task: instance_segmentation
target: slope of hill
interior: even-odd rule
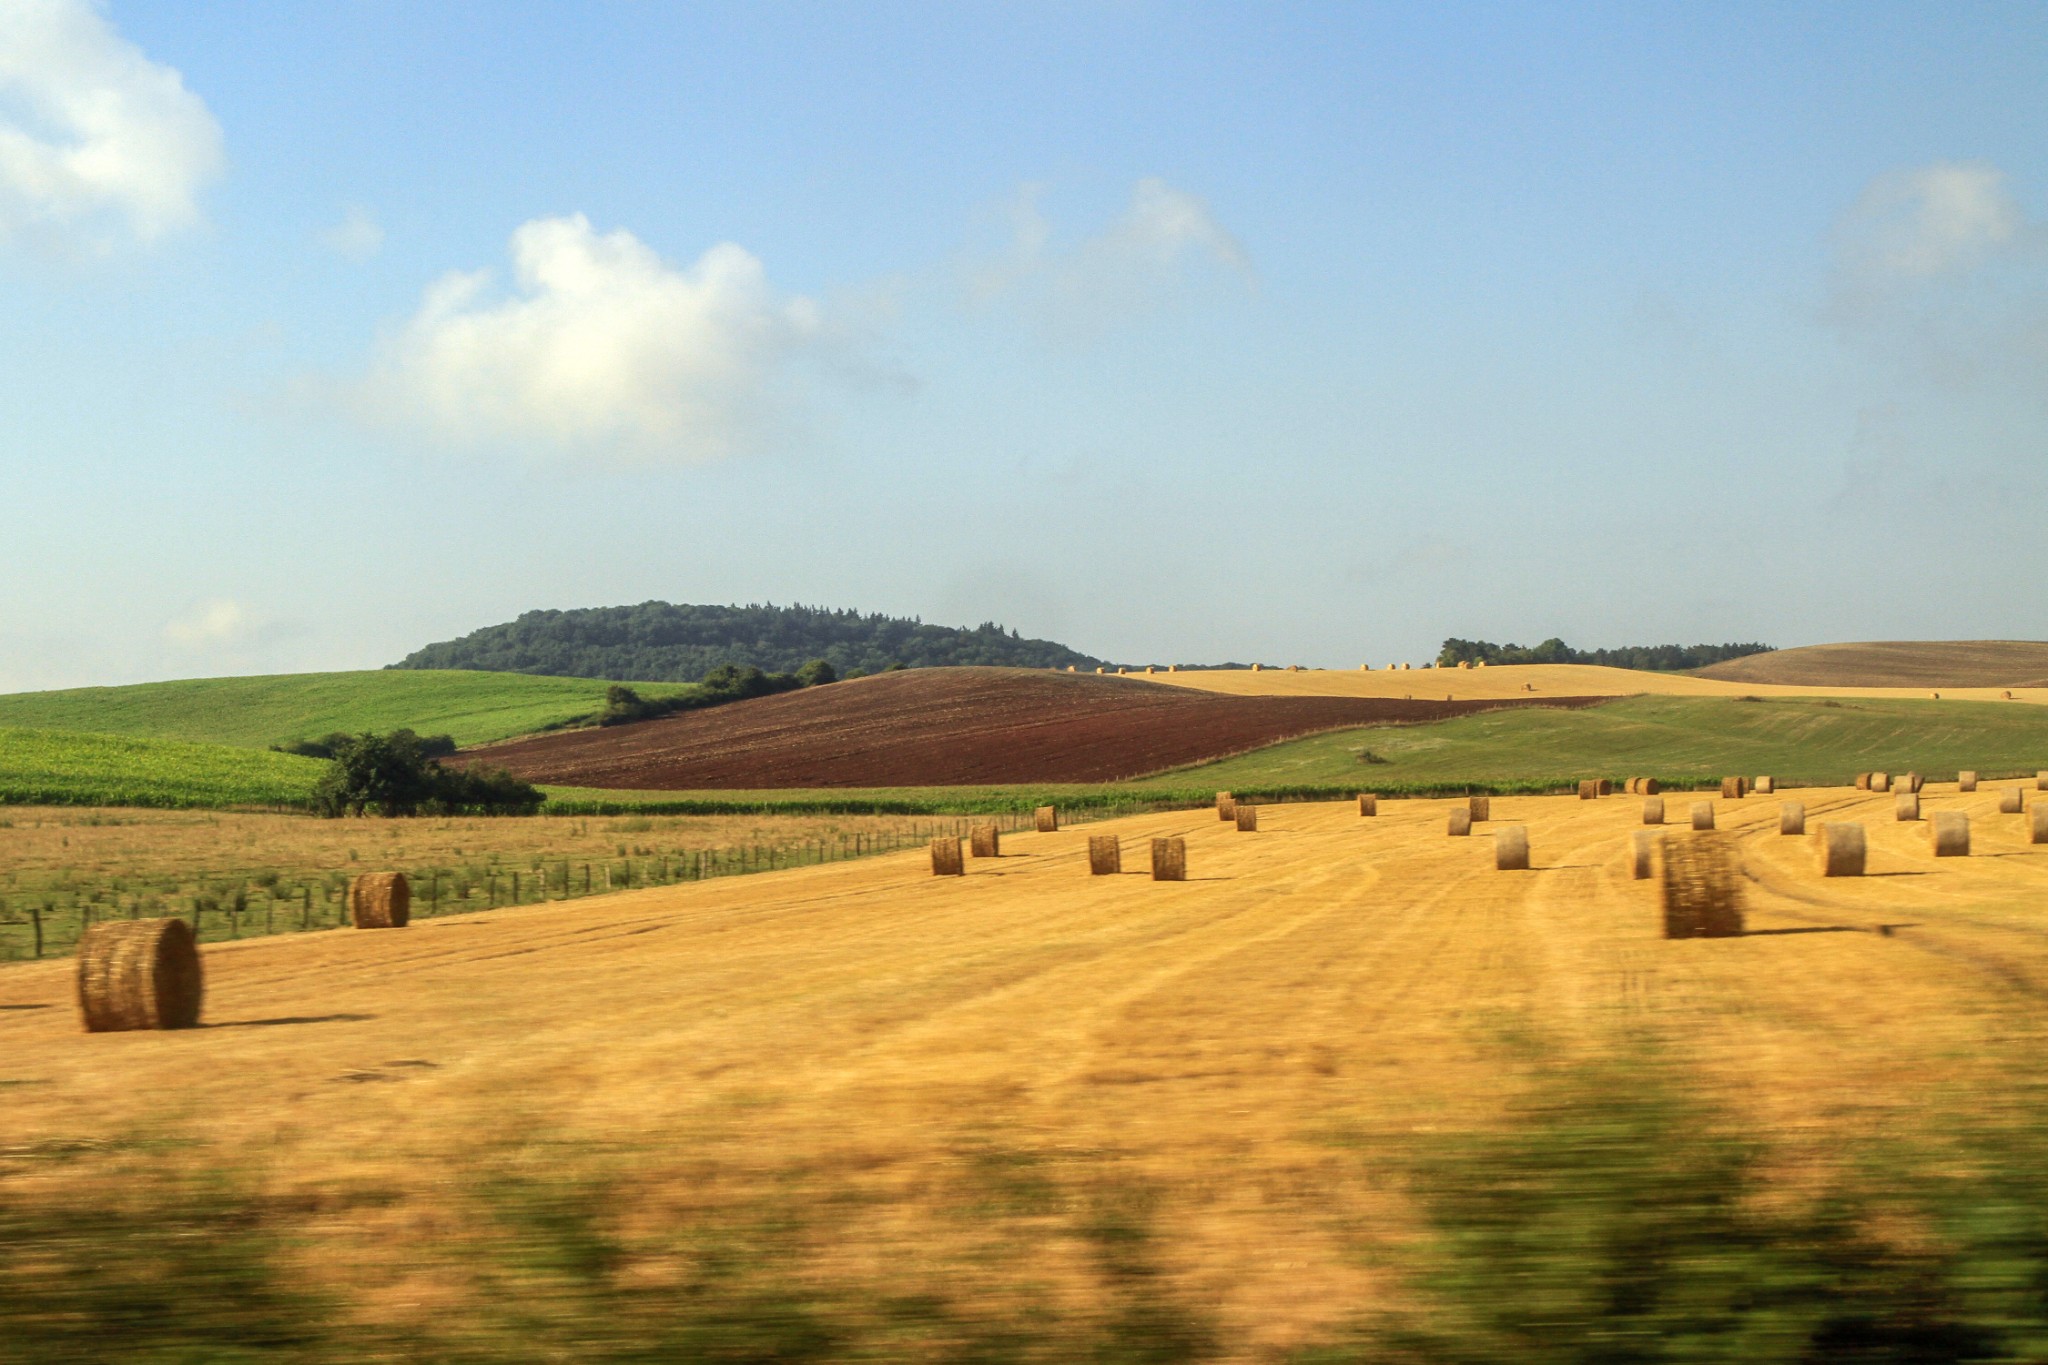
[[[531,732],[603,708],[607,682],[583,678],[532,677],[489,672],[402,672],[368,671],[203,679],[0,695],[0,726],[134,736],[256,747],[335,732],[410,728],[424,734],[450,734],[461,744],[475,744]]]
[[[2048,642],[1995,641],[1905,641],[1826,644],[1774,651],[1718,663],[1699,670],[1697,676],[1734,682],[1813,686],[1912,687],[1995,687],[2034,686],[2048,680]]]
[[[1650,695],[1733,697],[1745,695],[1928,699],[1927,684],[1885,687],[1856,686],[1841,683],[1791,686],[1678,673],[1643,671],[1588,665],[1556,664],[1454,669],[1433,668],[1362,670],[1201,670],[1148,675],[1148,680],[1191,689],[1239,696],[1418,697],[1457,699],[1509,699],[1533,696],[1617,696]],[[1971,688],[1944,684],[1939,689],[1944,700],[2001,700],[2008,689],[2016,702],[2048,703],[2048,688],[1982,686]]]
[[[722,664],[750,664],[771,672],[792,672],[811,659],[825,658],[841,673],[876,673],[896,663],[905,666],[1093,667],[1102,662],[1051,641],[1024,639],[991,623],[968,629],[929,625],[916,620],[808,607],[679,605],[652,601],[633,606],[527,612],[509,623],[482,628],[456,640],[427,645],[391,667],[398,669],[469,669],[626,680],[693,681]]]
[[[964,668],[902,671],[603,731],[568,732],[499,744],[468,755],[536,782],[587,787],[664,790],[1111,781],[1246,750],[1310,732],[1375,722],[1434,720],[1504,703],[1332,698],[1249,698],[1217,696],[1130,679],[1038,671]],[[1552,698],[1533,704],[1580,705],[1583,699]]]
[[[0,728],[0,805],[80,805],[173,808],[217,808],[243,806],[299,807],[308,802],[326,765],[320,761],[260,749],[129,736]]]

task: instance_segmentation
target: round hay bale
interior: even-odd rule
[[[1451,810],[1448,817],[1447,834],[1453,837],[1469,836],[1471,829],[1471,820],[1469,810],[1462,808]]]
[[[1610,778],[1598,778],[1596,782],[1596,794],[1600,797],[1605,797],[1611,795],[1613,791],[1613,784]]]
[[[1866,864],[1866,842],[1863,825],[1855,822],[1827,822],[1819,826],[1820,874],[1824,877],[1863,876]]]
[[[1902,822],[1920,820],[1920,801],[1918,795],[1910,791],[1901,790],[1895,794],[1895,820]]]
[[[363,873],[349,882],[347,898],[353,924],[356,929],[404,928],[409,922],[410,892],[409,883],[403,872]]]
[[[1471,662],[1467,660],[1462,660],[1458,662],[1457,667],[1462,670],[1471,668]]]
[[[1474,823],[1487,822],[1490,818],[1490,797],[1485,795],[1475,795],[1468,797],[1468,811]]]
[[[1630,846],[1630,857],[1633,880],[1649,880],[1654,875],[1654,857],[1659,840],[1658,836],[1647,830],[1638,830],[1631,835]]]
[[[1251,671],[1256,672],[1264,671],[1262,664],[1254,662],[1251,666]]]
[[[933,876],[964,876],[964,861],[962,855],[961,840],[957,837],[935,837],[930,842],[930,852]]]
[[[95,1032],[191,1028],[198,1024],[203,996],[203,974],[194,932],[183,920],[170,918],[107,921],[88,927],[77,945],[76,990],[85,1030]]]
[[[1715,829],[1715,808],[1711,802],[1694,802],[1691,808],[1690,817],[1691,828],[1696,831],[1710,831]]]
[[[1781,835],[1803,835],[1805,831],[1805,813],[1803,803],[1799,802],[1781,802],[1779,831]]]
[[[1034,812],[1034,827],[1036,832],[1043,833],[1057,832],[1058,828],[1057,810],[1055,806],[1048,805],[1037,807]]]
[[[1738,936],[1743,932],[1740,870],[1732,837],[1717,833],[1665,845],[1661,891],[1665,937],[1669,939]]]
[[[993,824],[978,824],[970,830],[970,852],[974,858],[999,858],[999,828]]]
[[[1888,774],[1880,771],[1871,773],[1870,790],[1881,793],[1891,791],[1892,779]]]
[[[2023,789],[2015,787],[2001,790],[2000,796],[1999,813],[2006,814],[2018,814],[2024,812],[2024,796]]]
[[[1258,829],[1257,814],[1257,807],[1249,804],[1237,803],[1234,810],[1235,828],[1241,832],[1254,832]]]
[[[2004,690],[2001,695],[2002,699],[2007,700],[2014,700],[2013,693],[2009,690]]]
[[[1752,789],[1759,794],[1772,794],[1774,790],[1774,778],[1768,775],[1760,775],[1753,780]]]
[[[1503,826],[1494,833],[1496,870],[1528,870],[1530,866],[1530,852],[1526,827],[1519,825]]]
[[[1970,824],[1967,814],[1957,811],[1941,811],[1933,814],[1929,828],[1933,857],[1964,857],[1970,854]]]
[[[1121,872],[1120,839],[1114,835],[1090,835],[1089,840],[1089,864],[1091,876],[1116,875]]]
[[[1894,790],[1903,790],[1917,794],[1922,790],[1924,783],[1923,777],[1916,772],[1908,772],[1895,781]]]
[[[1653,777],[1643,777],[1639,783],[1639,792],[1646,796],[1658,795],[1661,791],[1661,783]]]
[[[1638,787],[1640,779],[1632,777],[1627,779],[1624,784],[1624,794],[1633,795],[1638,794]]]
[[[1647,797],[1644,801],[1642,811],[1642,823],[1646,825],[1661,826],[1665,820],[1665,803],[1662,797]]]
[[[1184,838],[1178,837],[1154,837],[1151,842],[1151,866],[1152,878],[1156,881],[1184,881],[1186,877],[1186,859]]]
[[[2048,804],[2037,804],[2031,812],[2029,838],[2031,844],[2048,844]]]
[[[1721,799],[1742,799],[1745,794],[1745,780],[1740,777],[1723,777],[1721,784]]]
[[[1977,790],[1978,782],[1978,775],[1976,771],[1965,770],[1958,773],[1958,791],[1964,793],[1970,793]]]
[[[1358,812],[1361,817],[1374,817],[1377,813],[1377,794],[1363,793],[1358,795]]]
[[[2036,790],[2048,791],[2048,770],[2041,770],[2037,772],[2036,781]]]
[[[1859,772],[1856,777],[1854,783],[1855,788],[1859,790],[1870,790],[1872,774],[1868,772]]]
[[[1578,798],[1582,800],[1589,800],[1596,799],[1598,795],[1598,781],[1593,779],[1583,779],[1578,782],[1577,792]]]

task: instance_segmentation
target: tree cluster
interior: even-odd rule
[[[546,798],[538,789],[501,769],[446,769],[428,753],[426,744],[411,731],[402,729],[383,735],[330,736],[320,742],[329,748],[330,765],[314,789],[314,809],[326,816],[377,814],[390,817],[453,814],[534,814]]]
[[[1574,650],[1555,636],[1531,647],[1454,638],[1445,639],[1437,661],[1447,667],[1463,662],[1497,665],[1532,664],[1589,664],[1648,671],[1686,671],[1735,658],[1772,651],[1773,646],[1757,643],[1633,646],[1587,651]]]

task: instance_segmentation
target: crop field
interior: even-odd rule
[[[301,806],[309,800],[324,765],[313,759],[223,745],[52,730],[0,728],[0,804],[71,804],[149,807]]]
[[[1473,838],[1446,837],[1447,801],[1266,806],[1253,833],[1201,811],[1151,814],[1055,834],[1017,833],[958,878],[933,878],[923,852],[433,919],[399,932],[318,932],[207,946],[206,1026],[189,1032],[85,1035],[76,1024],[68,962],[0,966],[0,1339],[28,1358],[83,1359],[117,1325],[166,1358],[263,1358],[1396,1361],[1573,1359],[1558,1332],[1598,1319],[1645,1360],[2034,1359],[2047,1331],[2048,1201],[2041,1200],[2047,855],[1992,791],[1932,785],[1925,807],[1971,816],[1971,857],[1934,859],[1919,822],[1895,822],[1890,795],[1803,790],[1809,820],[1861,820],[1870,836],[1869,876],[1821,879],[1808,838],[1780,836],[1772,797],[1713,802],[1745,865],[1746,934],[1664,941],[1654,882],[1631,880],[1624,857],[1640,801],[1498,796]],[[1489,831],[1513,823],[1529,832],[1533,870],[1495,872]],[[1188,881],[1151,881],[1146,840],[1185,837]],[[1088,876],[1088,835],[1122,838],[1123,875]]]
[[[532,732],[602,708],[609,683],[597,680],[469,671],[372,670],[368,671],[203,679],[0,695],[0,726],[80,732],[260,748],[297,739],[315,739],[336,731],[355,733],[410,728],[421,734],[450,734],[460,744],[476,744]],[[637,684],[644,697],[667,696],[692,689],[678,684]]]

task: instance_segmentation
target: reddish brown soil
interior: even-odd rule
[[[1311,733],[1378,722],[1434,720],[1512,705],[1581,706],[1599,698],[1550,698],[1519,703],[1328,697],[1249,697],[1217,695],[1127,678],[990,668],[934,668],[902,671],[623,726],[535,737],[467,752],[458,759],[506,767],[525,780],[563,785],[646,790],[957,785],[1114,781],[1216,758]]]

